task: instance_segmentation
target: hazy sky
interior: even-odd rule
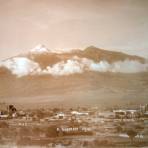
[[[148,0],[0,0],[0,59],[14,55],[15,55],[21,52],[25,52],[30,49],[39,44],[45,44],[49,49],[67,48],[83,48],[92,45],[102,48],[111,49],[116,49],[130,53],[146,56],[148,57]]]

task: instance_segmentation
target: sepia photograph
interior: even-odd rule
[[[0,148],[148,148],[148,0],[0,0]]]

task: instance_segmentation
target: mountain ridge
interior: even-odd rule
[[[55,53],[48,51],[49,52],[29,53],[25,54],[16,56],[5,60],[0,63],[0,101],[12,103],[29,104],[44,104],[53,106],[54,105],[58,107],[60,103],[61,104],[72,106],[75,105],[97,105],[103,106],[107,105],[110,106],[118,104],[125,104],[130,102],[134,103],[138,103],[142,104],[147,102],[148,90],[147,92],[148,84],[148,75],[147,64],[144,58],[139,57],[135,56],[131,56],[126,54],[117,52],[107,51],[92,46],[85,49],[84,51],[80,50],[75,50],[71,52],[67,53]]]
[[[85,71],[91,71],[108,72],[106,71],[113,72],[128,72],[130,68],[132,70],[129,72],[143,72],[148,70],[148,64],[146,63],[146,59],[143,58],[138,56],[130,55],[121,52],[109,51],[105,50],[92,46],[87,47],[83,50],[77,49],[70,51],[72,52],[57,53],[52,52],[43,45],[38,45],[38,46],[33,49],[32,49],[27,53],[6,59],[6,60],[1,61],[0,65],[0,69],[3,68],[0,71],[2,74],[2,70],[4,74],[4,67],[13,74],[18,76],[19,77],[24,76],[30,74],[45,74],[62,75],[66,75],[76,73],[81,73]]]

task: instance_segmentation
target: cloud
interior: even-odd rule
[[[39,65],[36,63],[32,61],[27,58],[23,57],[17,57],[15,58],[9,59],[5,61],[3,61],[0,63],[0,67],[5,67],[11,71],[12,73],[13,74],[18,76],[19,77],[25,76],[28,75],[34,71],[38,71],[36,70],[39,69]]]
[[[99,63],[95,63],[91,61],[90,68],[89,66],[90,70],[94,71],[105,72],[112,72],[116,73],[114,72],[125,73],[130,73],[145,72],[148,70],[148,64],[143,64],[137,61],[125,60],[126,61],[121,61],[115,62],[111,64],[110,64],[106,61],[100,61]]]
[[[74,57],[73,58],[68,60],[65,62],[63,61],[53,65],[54,66],[49,66],[44,70],[39,72],[39,74],[50,74],[54,76],[71,75],[69,74],[82,73],[88,71],[105,72],[123,73],[133,73],[144,72],[148,71],[148,64],[143,64],[137,61],[132,61],[128,60],[115,62],[111,64],[106,61],[101,61],[97,63],[96,63],[92,60],[86,58],[82,58]]]
[[[74,56],[74,57],[66,61],[62,61],[55,64],[51,66],[47,66],[45,69],[41,69],[38,63],[23,57],[19,57],[7,60],[0,63],[0,67],[3,67],[1,66],[8,68],[11,72],[19,77],[25,76],[28,75],[49,75],[58,76],[69,75],[77,73],[81,73],[89,71],[102,72],[124,73],[130,73],[147,72],[148,70],[148,63],[143,64],[137,61],[132,60],[118,61],[111,64],[106,61],[101,61],[97,63],[92,60],[85,58],[80,58],[76,56]]]

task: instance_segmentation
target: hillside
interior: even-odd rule
[[[93,47],[89,47],[84,50],[74,50],[68,53],[53,53],[47,50],[45,50],[38,52],[34,51],[26,54],[2,61],[0,69],[0,100],[6,102],[26,104],[32,104],[35,102],[38,104],[46,104],[53,105],[57,106],[62,104],[66,106],[87,105],[109,106],[119,104],[124,104],[132,102],[135,103],[143,103],[147,102],[148,92],[148,78],[147,65],[146,60],[140,57],[128,55],[123,53],[107,51]]]

